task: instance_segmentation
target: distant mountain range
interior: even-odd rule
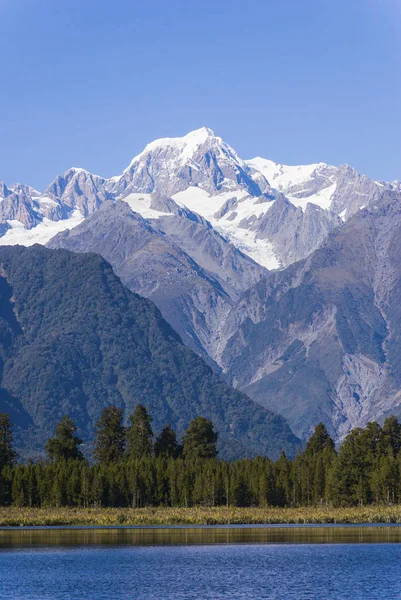
[[[395,326],[388,321],[396,300],[388,287],[397,277],[395,264],[390,269],[389,246],[399,237],[401,188],[400,182],[377,182],[357,173],[352,167],[320,164],[290,167],[261,158],[243,161],[230,146],[206,127],[180,138],[169,138],[153,141],[133,160],[121,176],[106,179],[75,168],[56,179],[43,194],[25,186],[0,187],[0,245],[46,243],[52,248],[67,248],[76,252],[95,252],[104,256],[128,288],[153,301],[187,346],[199,354],[220,375],[261,404],[285,416],[296,434],[304,439],[319,420],[323,420],[338,440],[353,426],[364,425],[368,419],[381,417],[399,406],[396,366],[387,349]],[[373,223],[374,251],[366,242],[366,223]],[[388,289],[386,298],[382,297],[382,287]]]
[[[36,242],[45,243],[57,232],[72,228],[82,219],[95,212],[105,201],[125,200],[133,210],[148,220],[175,213],[173,208],[155,204],[152,194],[175,200],[175,205],[204,217],[220,233],[245,254],[269,269],[284,267],[308,255],[319,246],[328,233],[362,207],[372,206],[385,189],[399,189],[399,183],[375,182],[346,165],[335,167],[322,163],[304,166],[290,167],[259,158],[243,161],[233,149],[209,129],[201,128],[181,138],[165,138],[148,144],[142,153],[135,157],[122,175],[107,179],[91,174],[83,169],[73,168],[55,179],[43,194],[25,185],[8,186],[0,184],[1,244],[19,243],[30,245]]]

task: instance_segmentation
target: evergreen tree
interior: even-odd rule
[[[122,421],[123,416],[122,409],[112,405],[107,407],[103,410],[102,414],[96,425],[96,437],[94,453],[95,460],[102,464],[108,464],[119,461],[123,458],[125,442],[125,433]]]
[[[324,497],[326,482],[325,471],[323,458],[321,453],[317,458],[315,462],[315,469],[314,476],[313,489],[312,496],[314,504],[322,503]]]
[[[401,449],[401,425],[395,416],[390,416],[385,419],[381,432],[380,443],[381,452],[384,454],[388,454],[388,451],[391,450],[393,457],[397,457]]]
[[[247,476],[246,469],[243,468],[243,464],[241,464],[241,461],[237,461],[234,466],[232,475],[231,480],[231,486],[230,495],[231,501],[234,506],[245,507],[250,505],[250,488]]]
[[[356,428],[347,435],[337,454],[324,427],[320,424],[303,453],[299,452],[292,462],[283,454],[274,464],[266,457],[244,458],[231,463],[216,459],[216,437],[211,422],[201,417],[192,421],[184,437],[185,460],[176,454],[177,442],[173,430],[167,425],[156,441],[154,455],[150,454],[149,443],[141,446],[145,453],[123,462],[124,432],[122,425],[122,412],[114,407],[108,407],[99,421],[100,447],[107,449],[102,462],[91,465],[85,460],[74,460],[80,455],[78,439],[74,437],[75,425],[66,417],[58,424],[55,436],[46,445],[52,461],[14,465],[15,453],[2,470],[0,480],[0,505],[33,506],[94,506],[98,507],[189,506],[254,506],[287,505],[300,506],[329,502],[336,506],[376,503],[393,504],[401,500],[401,450],[397,455],[399,428],[398,421],[393,418],[386,420],[382,430],[377,423],[368,423],[365,428]],[[147,433],[145,440],[151,440],[150,418],[141,406],[136,412],[137,419],[132,418],[131,427],[145,421]],[[10,433],[10,424],[6,419],[6,432]],[[140,436],[134,436],[135,444]]]
[[[12,486],[13,478],[15,471],[15,467],[7,466],[0,472],[0,506],[8,505],[12,503],[13,496],[12,493]]]
[[[82,459],[83,457],[79,447],[82,443],[81,439],[74,435],[77,429],[76,425],[74,423],[68,416],[64,416],[60,422],[56,426],[55,436],[47,441],[45,447],[46,452],[50,460],[59,461],[57,460]]]
[[[275,504],[282,506],[286,506],[291,505],[293,501],[292,494],[292,481],[291,476],[292,466],[291,462],[286,455],[283,451],[279,459],[274,465],[275,495]]]
[[[326,484],[328,475],[328,471],[335,455],[335,448],[334,443],[323,423],[319,423],[316,427],[314,432],[307,444],[303,457],[304,461],[303,476],[303,488],[307,495],[303,499],[307,498],[308,505],[311,501],[315,504],[322,503],[326,495]]]
[[[334,450],[334,443],[327,431],[325,426],[321,421],[315,428],[315,430],[308,442],[304,453],[306,457],[313,457],[323,452],[327,448]]]
[[[38,499],[37,482],[36,471],[35,466],[32,460],[29,460],[26,469],[26,502],[29,507],[37,506],[39,498]]]
[[[0,413],[0,474],[4,467],[14,465],[17,457],[17,453],[15,451],[13,447],[13,442],[12,425],[8,413]]]
[[[212,421],[200,416],[192,420],[187,430],[184,435],[183,442],[183,453],[185,458],[188,459],[205,458],[203,459],[215,458],[217,455],[216,445],[218,434],[214,432]]]
[[[24,465],[17,465],[14,470],[14,475],[12,485],[12,500],[14,505],[21,507],[26,506],[26,486],[25,469]]]
[[[129,419],[130,426],[127,428],[126,435],[127,447],[126,452],[128,457],[132,459],[139,459],[145,456],[151,455],[153,447],[153,432],[151,426],[152,419],[145,407],[138,403],[134,412]]]
[[[179,446],[177,442],[176,434],[169,424],[165,425],[165,426],[156,440],[154,449],[156,457],[161,455],[174,458],[177,458],[179,451]]]
[[[374,456],[373,452],[376,445],[376,432],[359,428],[355,428],[346,437],[339,450],[338,459],[336,466],[336,474],[337,478],[336,493],[338,503],[342,505],[353,504],[365,504],[369,501],[371,489],[370,486],[371,472],[370,470]]]

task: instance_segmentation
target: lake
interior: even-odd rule
[[[396,526],[252,527],[111,528],[19,529],[0,530],[0,598],[7,600],[96,600],[129,599],[142,600],[239,599],[243,600],[270,599],[345,599],[401,599],[401,528]]]

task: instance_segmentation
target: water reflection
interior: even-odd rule
[[[357,543],[401,543],[401,527],[384,525],[382,526],[342,526],[276,527],[210,527],[200,528],[192,527],[170,528],[137,528],[79,529],[75,528],[65,529],[8,529],[0,530],[0,549],[58,546],[84,546],[89,545],[112,546],[143,546],[229,544],[316,544]]]

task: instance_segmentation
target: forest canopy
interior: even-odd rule
[[[323,424],[319,423],[304,450],[291,460],[283,453],[275,462],[264,456],[231,461],[219,459],[216,445],[218,434],[212,422],[200,416],[192,420],[183,437],[183,444],[179,444],[174,430],[168,423],[155,439],[151,426],[152,420],[145,407],[138,405],[131,417],[127,428],[123,427],[120,410],[106,406],[97,424],[96,461],[90,464],[80,453],[81,440],[75,436],[75,425],[67,416],[57,425],[54,436],[46,443],[47,459],[18,465],[13,445],[11,423],[8,415],[0,414],[0,504],[35,507],[134,507],[158,506],[175,507],[202,506],[336,506],[357,506],[380,503],[389,505],[401,502],[401,426],[395,417],[388,417],[382,427],[374,422],[350,432],[338,450]]]

